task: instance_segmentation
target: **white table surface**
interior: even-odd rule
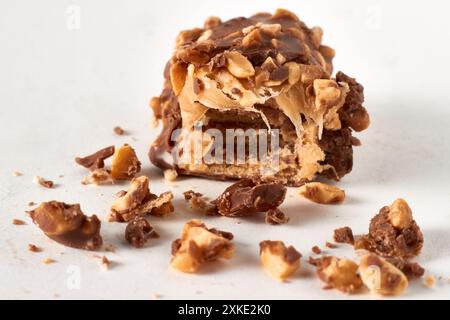
[[[339,184],[349,194],[346,203],[340,206],[319,206],[299,198],[292,187],[282,208],[291,218],[290,224],[276,227],[266,225],[259,219],[207,218],[207,224],[235,233],[237,253],[231,261],[212,265],[197,275],[180,274],[169,269],[170,244],[179,234],[184,223],[196,216],[188,211],[181,197],[182,192],[192,187],[210,197],[218,195],[229,183],[188,178],[167,185],[158,170],[147,160],[148,147],[159,131],[150,128],[151,112],[147,105],[149,98],[161,91],[163,66],[170,56],[175,36],[179,30],[201,25],[204,18],[214,14],[226,18],[272,10],[281,5],[280,1],[180,1],[176,0],[154,1],[87,1],[30,1],[0,1],[0,298],[17,299],[70,299],[87,298],[152,299],[158,296],[163,299],[348,299],[337,291],[324,291],[307,263],[303,262],[303,271],[288,283],[282,284],[265,275],[258,262],[258,242],[266,239],[281,240],[293,245],[307,257],[312,246],[330,240],[334,228],[349,225],[357,235],[366,232],[371,217],[383,206],[402,196],[408,201],[425,236],[425,246],[418,260],[438,280],[435,288],[427,288],[419,281],[412,283],[404,299],[450,298],[450,144],[449,71],[450,41],[449,5],[447,1],[283,1],[283,6],[296,12],[309,26],[320,25],[325,31],[325,42],[336,49],[335,68],[357,77],[366,87],[366,105],[372,116],[372,127],[358,136],[365,145],[356,149],[354,171]],[[105,242],[118,248],[115,253],[103,252],[113,263],[109,271],[103,271],[93,253],[66,248],[46,238],[24,213],[29,201],[40,202],[56,199],[70,203],[80,203],[86,214],[97,213],[103,220],[117,191],[126,188],[124,184],[106,187],[82,186],[80,182],[87,172],[74,164],[73,158],[109,145],[128,143],[135,147],[143,163],[143,173],[151,175],[151,191],[158,193],[169,190],[174,191],[176,212],[167,219],[150,219],[162,236],[143,250],[131,249],[123,240],[124,225],[103,223],[102,230]],[[54,180],[58,185],[51,191],[35,185],[31,179],[36,175]],[[351,248],[342,245],[336,250],[326,252],[354,258]],[[121,137],[115,136],[111,130],[118,124],[130,133]],[[30,253],[26,248],[30,242],[44,248],[43,253]],[[26,226],[12,226],[13,217],[27,220]],[[58,261],[46,266],[40,262],[47,256]],[[13,170],[24,172],[22,177],[12,177]],[[376,298],[366,293],[355,298]],[[79,26],[75,15],[78,9],[80,13]]]

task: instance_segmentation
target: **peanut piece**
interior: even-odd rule
[[[277,279],[281,281],[285,281],[289,277],[295,273],[300,267],[300,261],[301,255],[295,248],[291,246],[287,247],[282,241],[264,241],[260,243],[260,257],[261,263],[266,271],[270,274]]]
[[[191,273],[197,272],[202,265],[207,262],[216,260],[220,258],[229,259],[234,255],[234,246],[231,241],[233,235],[213,229],[208,229],[200,220],[192,220],[185,225],[180,239],[175,240],[172,246],[172,251],[173,257],[170,264],[173,268],[182,272]]]
[[[389,220],[394,227],[400,229],[404,229],[409,227],[413,221],[412,212],[408,204],[405,200],[401,199],[397,199],[390,207],[388,215]]]
[[[122,180],[132,179],[139,172],[141,168],[141,164],[137,157],[135,151],[132,147],[127,144],[125,144],[115,152],[112,162],[111,171],[111,176],[113,179]]]
[[[359,290],[362,286],[362,282],[360,276],[357,274],[358,266],[356,263],[351,260],[347,259],[339,259],[335,257],[329,257],[329,256],[318,260],[318,264],[317,273],[320,279],[326,283],[330,286],[336,289],[345,293],[353,293]]]
[[[233,75],[238,78],[247,78],[255,75],[255,70],[253,66],[249,60],[244,56],[240,53],[236,51],[231,51],[226,53],[227,63],[227,68],[229,72]]]
[[[313,182],[303,185],[299,190],[299,194],[304,197],[314,202],[321,204],[335,204],[342,203],[345,198],[345,191],[337,187],[318,182]]]
[[[399,295],[404,292],[408,285],[407,277],[398,269],[393,265],[385,260],[374,254],[367,254],[361,258],[359,269],[363,283],[368,287],[371,292],[386,296]]]

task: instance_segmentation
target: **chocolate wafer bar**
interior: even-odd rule
[[[180,32],[177,38],[174,53],[166,67],[164,88],[160,96],[152,99],[150,103],[156,119],[162,123],[162,132],[152,145],[149,155],[152,162],[163,170],[174,169],[178,174],[200,176],[216,179],[240,179],[245,178],[274,181],[288,185],[299,186],[320,176],[337,180],[351,171],[353,164],[353,147],[361,144],[352,134],[366,129],[370,122],[369,116],[362,104],[364,100],[363,87],[354,79],[341,72],[333,76],[332,60],[336,51],[322,43],[322,29],[318,27],[309,28],[293,13],[279,8],[274,14],[260,13],[248,18],[240,17],[223,22],[218,18],[208,18],[203,27]]]

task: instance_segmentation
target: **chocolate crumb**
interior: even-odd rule
[[[36,204],[36,203],[32,201],[31,200],[28,204],[29,207],[37,205]]]
[[[313,253],[317,254],[321,254],[322,251],[321,250],[318,246],[315,246],[311,249]]]
[[[79,204],[70,205],[65,203],[54,201],[43,203],[40,206],[29,213],[34,223],[51,239],[63,245],[74,248],[89,250],[94,250],[99,249],[102,244],[102,238],[100,234],[101,223],[95,214],[89,218],[82,212]]]
[[[22,225],[26,225],[26,222],[22,220],[18,219],[13,219],[12,222],[13,225],[17,225],[18,226]]]
[[[207,201],[205,197],[200,193],[192,191],[194,190],[189,190],[185,192],[184,191],[183,195],[185,199],[188,203],[190,209],[196,213],[202,214],[210,216],[214,216],[218,214],[216,206]]]
[[[119,126],[115,126],[113,130],[115,134],[120,135],[118,136],[124,135],[125,131],[124,129]]]
[[[270,210],[266,212],[265,216],[265,220],[266,224],[275,225],[279,225],[283,224],[288,223],[290,219],[283,212],[277,208]]]
[[[396,267],[405,274],[409,281],[410,280],[418,278],[419,278],[423,276],[425,272],[425,269],[421,266],[418,263],[399,258],[386,258],[386,262],[387,261]]]
[[[37,176],[36,175],[33,179],[33,182],[42,186],[42,187],[49,188],[49,189],[53,188],[54,184],[54,182],[49,180],[45,180],[44,178]]]
[[[217,207],[218,213],[224,216],[230,217],[249,216],[258,212],[264,212],[279,207],[285,199],[287,188],[280,183],[270,182],[272,183],[266,183],[254,181],[250,179],[242,179],[229,187],[213,202]]]
[[[94,170],[104,168],[104,160],[110,157],[114,154],[115,150],[115,146],[109,146],[94,153],[88,156],[84,157],[78,157],[75,159],[76,163],[82,166],[91,170],[92,171],[96,171]]]
[[[142,248],[146,244],[149,239],[154,238],[159,238],[159,235],[144,217],[137,217],[128,223],[125,232],[125,238],[128,243],[132,246],[136,248]]]
[[[339,228],[335,230],[334,231],[334,235],[333,237],[335,242],[340,243],[345,243],[353,245],[354,243],[354,238],[352,230],[350,227],[346,226],[346,227]]]
[[[101,261],[101,266],[104,270],[108,270],[109,269],[111,265],[111,261],[105,256],[102,256]]]
[[[42,252],[42,249],[39,247],[33,244],[28,244],[28,250],[31,252],[35,253]]]

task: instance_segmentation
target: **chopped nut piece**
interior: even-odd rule
[[[217,215],[217,211],[216,206],[207,201],[204,197],[203,194],[190,190],[183,193],[185,200],[187,201],[190,208],[192,210],[196,213],[208,215]]]
[[[230,51],[225,54],[227,61],[227,68],[229,72],[233,75],[238,78],[247,78],[255,75],[255,70],[251,62],[244,56],[240,52],[236,51]]]
[[[354,238],[352,230],[350,227],[346,226],[346,227],[339,228],[335,230],[334,231],[334,235],[333,237],[335,242],[340,243],[354,244]]]
[[[289,277],[295,273],[300,267],[300,259],[302,255],[292,246],[287,247],[282,241],[262,241],[260,244],[260,259],[263,266],[266,271],[270,274],[277,279],[281,281],[285,281]]]
[[[71,205],[55,201],[43,203],[37,208],[29,213],[34,223],[38,225],[41,230],[50,238],[66,246],[80,249],[91,250],[97,250],[102,244],[102,238],[100,234],[101,221],[94,215],[88,218],[81,210],[79,204]]]
[[[36,203],[32,201],[31,200],[28,204],[29,207],[37,205],[36,204]]]
[[[51,258],[46,258],[41,262],[46,265],[52,264],[57,262],[55,261],[57,260],[55,260]]]
[[[49,188],[49,189],[53,188],[54,184],[54,182],[49,180],[45,180],[44,178],[37,176],[36,175],[33,179],[33,182],[42,186],[42,187]]]
[[[164,177],[166,181],[172,182],[176,180],[178,176],[178,174],[175,170],[171,169],[169,169],[164,171]]]
[[[42,251],[43,250],[39,247],[33,244],[28,244],[28,249],[30,252],[37,253]]]
[[[104,160],[110,157],[114,154],[115,150],[115,146],[109,146],[94,153],[88,156],[82,158],[78,157],[75,159],[76,163],[80,165],[93,171],[97,169],[100,169],[104,167]]]
[[[109,217],[109,221],[124,222],[130,221],[138,216],[143,216],[148,214],[158,216],[163,216],[175,211],[171,202],[173,198],[173,194],[170,192],[162,193],[159,197],[154,194],[150,193],[149,186],[149,178],[145,176],[141,176],[132,180],[130,188],[126,194],[116,199],[113,204],[111,209],[111,213]]]
[[[436,282],[435,278],[431,275],[429,275],[425,277],[424,282],[425,286],[427,286],[429,288],[433,288],[435,286]]]
[[[144,217],[136,217],[128,223],[125,232],[125,238],[128,243],[132,246],[136,248],[142,248],[146,244],[149,239],[154,238],[159,238],[159,235]]]
[[[390,263],[374,254],[367,254],[361,258],[359,269],[362,280],[371,292],[386,296],[389,295],[399,295],[404,292],[408,285],[407,277],[398,269]]]
[[[286,187],[279,183],[263,183],[255,182],[249,179],[243,179],[228,187],[214,202],[218,209],[218,213],[222,215],[231,217],[244,216],[248,216],[258,212],[264,212],[278,207],[284,201],[287,190]]]
[[[350,259],[341,259],[331,256],[327,256],[319,259],[312,259],[311,263],[317,267],[317,276],[328,285],[342,292],[351,294],[360,290],[362,286],[362,282],[360,277],[357,272],[358,270],[358,265]]]
[[[13,171],[12,174],[14,177],[18,177],[23,175],[21,172],[17,171]]]
[[[283,212],[277,208],[273,209],[271,209],[265,213],[265,220],[266,224],[274,225],[278,225],[288,223],[290,219]]]
[[[232,235],[213,229],[208,229],[200,220],[192,220],[185,224],[182,233],[181,238],[174,241],[172,245],[172,253],[173,257],[171,261],[171,266],[180,271],[188,273],[196,273],[204,263],[216,260],[220,258],[229,259],[234,255],[234,246],[231,241]]]
[[[135,151],[132,147],[127,144],[125,144],[115,152],[113,157],[111,171],[111,175],[114,179],[121,180],[125,180],[134,178],[136,174],[140,172],[141,168],[141,164],[136,155]]]
[[[345,198],[345,194],[344,190],[337,188],[337,187],[318,182],[313,182],[303,185],[299,190],[300,195],[314,202],[321,204],[338,204],[343,202]]]
[[[18,219],[13,219],[12,222],[13,225],[17,225],[18,226],[22,225],[26,225],[26,222],[22,220]]]
[[[123,135],[125,134],[125,130],[119,126],[115,126],[113,130],[115,134],[119,135]]]
[[[320,254],[322,253],[321,249],[317,246],[315,246],[312,248],[312,252],[316,254]]]
[[[90,175],[83,179],[81,182],[84,185],[94,184],[97,185],[102,185],[113,184],[114,182],[111,175],[107,170],[103,169],[96,169],[90,173]]]
[[[396,257],[406,259],[411,258],[418,255],[422,249],[424,240],[423,235],[417,223],[413,220],[411,212],[408,206],[404,200],[397,200],[390,206],[383,207],[377,215],[371,220],[368,234],[358,239],[355,244],[355,249],[364,249],[375,253],[384,257]],[[392,224],[392,220],[396,222],[397,227]]]
[[[107,270],[109,269],[111,265],[111,261],[105,256],[102,256],[100,264],[103,270]]]
[[[413,221],[412,212],[409,206],[405,200],[401,199],[397,199],[391,206],[388,214],[388,218],[391,223],[393,227],[400,229],[404,229],[409,227]]]

